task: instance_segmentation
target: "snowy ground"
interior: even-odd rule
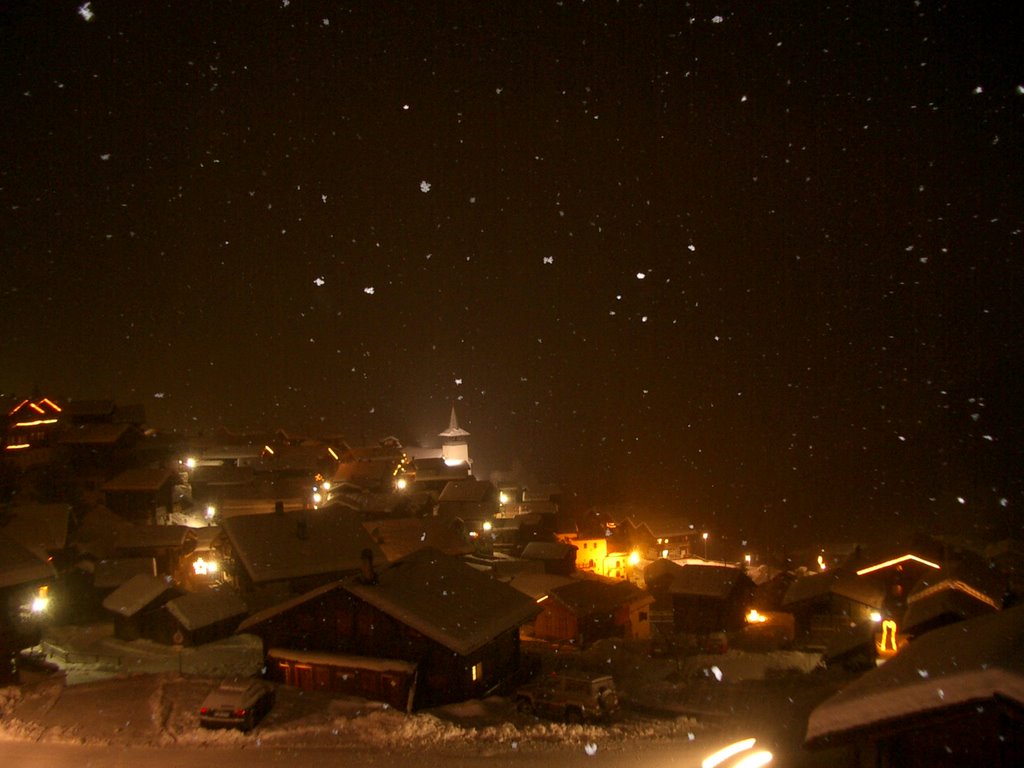
[[[275,708],[250,735],[232,730],[211,731],[199,728],[197,714],[201,701],[224,675],[256,672],[261,662],[258,650],[244,635],[196,650],[168,648],[144,641],[125,643],[112,638],[107,628],[78,629],[73,637],[52,632],[45,647],[64,674],[52,676],[26,674],[24,685],[0,689],[0,739],[107,745],[321,747],[483,755],[561,748],[610,751],[625,750],[638,741],[709,741],[725,731],[758,725],[798,745],[805,725],[807,708],[825,695],[830,686],[807,685],[818,657],[797,652],[747,653],[740,651],[681,659],[652,659],[611,647],[597,648],[576,660],[605,666],[617,679],[625,705],[621,716],[608,725],[571,725],[519,715],[509,699],[495,696],[408,715],[367,700],[279,687]]]

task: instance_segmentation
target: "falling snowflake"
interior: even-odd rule
[[[463,378],[456,378],[455,377],[454,382],[457,386],[461,386],[463,382]]]
[[[86,21],[91,21],[95,15],[91,9],[91,2],[86,2],[77,9],[78,14]]]
[[[715,679],[720,682],[723,678],[723,674],[718,666],[711,666],[710,670]]]
[[[983,88],[980,84],[974,88],[973,93],[977,95],[979,95],[983,93]]]
[[[157,399],[162,399],[166,396],[164,392],[157,392],[155,393],[154,393],[153,397]]]
[[[422,180],[419,185],[421,192],[425,193],[429,192],[431,188],[431,184],[426,180]]]
[[[327,196],[326,194],[322,194],[321,197],[322,203],[326,204],[327,200]]]
[[[691,244],[690,243],[687,247],[687,249],[691,252],[695,252],[696,248],[695,249],[695,245]]]
[[[111,156],[109,152],[104,154],[100,155],[100,159],[104,161],[105,161],[109,160]]]
[[[584,750],[588,756],[592,756],[596,754],[598,750],[597,744],[592,742],[585,743]]]
[[[712,23],[718,24],[723,23],[724,19],[721,15],[717,15],[711,18]]]
[[[365,294],[372,295],[375,293],[375,288],[371,286],[366,286],[363,290]]]
[[[646,277],[646,273],[642,272],[637,272],[636,275],[636,279],[641,280],[645,279]]]
[[[323,276],[317,276],[319,277],[315,278],[313,282],[316,286],[321,287],[325,284],[325,280]]]
[[[330,20],[327,18],[323,18],[322,21],[322,25],[326,27],[330,25]]]
[[[923,678],[928,678],[930,673],[926,670],[922,669],[918,669],[917,671],[920,677]]]
[[[544,256],[542,260],[543,264],[553,264],[554,260],[554,256]]]

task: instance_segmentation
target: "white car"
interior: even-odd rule
[[[207,728],[232,727],[248,732],[267,714],[274,704],[275,692],[273,685],[263,680],[248,678],[234,678],[225,680],[206,697],[200,709],[200,725]]]

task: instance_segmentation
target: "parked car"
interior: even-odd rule
[[[608,720],[618,711],[619,701],[613,677],[605,675],[596,676],[583,673],[565,672],[554,674],[518,688],[513,696],[519,713],[562,719],[574,723]]]
[[[200,708],[200,725],[207,728],[234,727],[247,732],[254,728],[273,706],[275,698],[274,686],[266,681],[249,678],[235,678],[225,680],[207,696]]]

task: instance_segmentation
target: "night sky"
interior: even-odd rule
[[[1020,325],[1024,173],[1024,30],[1017,18],[985,2],[484,2],[21,2],[0,2],[3,142],[0,146],[0,393],[142,402],[154,427],[177,430],[266,429],[345,434],[354,445],[393,435],[407,443],[436,440],[455,404],[480,476],[520,463],[539,480],[563,482],[582,503],[629,501],[641,512],[687,519],[737,538],[869,538],[896,526],[976,534],[1019,529],[1024,498]]]

